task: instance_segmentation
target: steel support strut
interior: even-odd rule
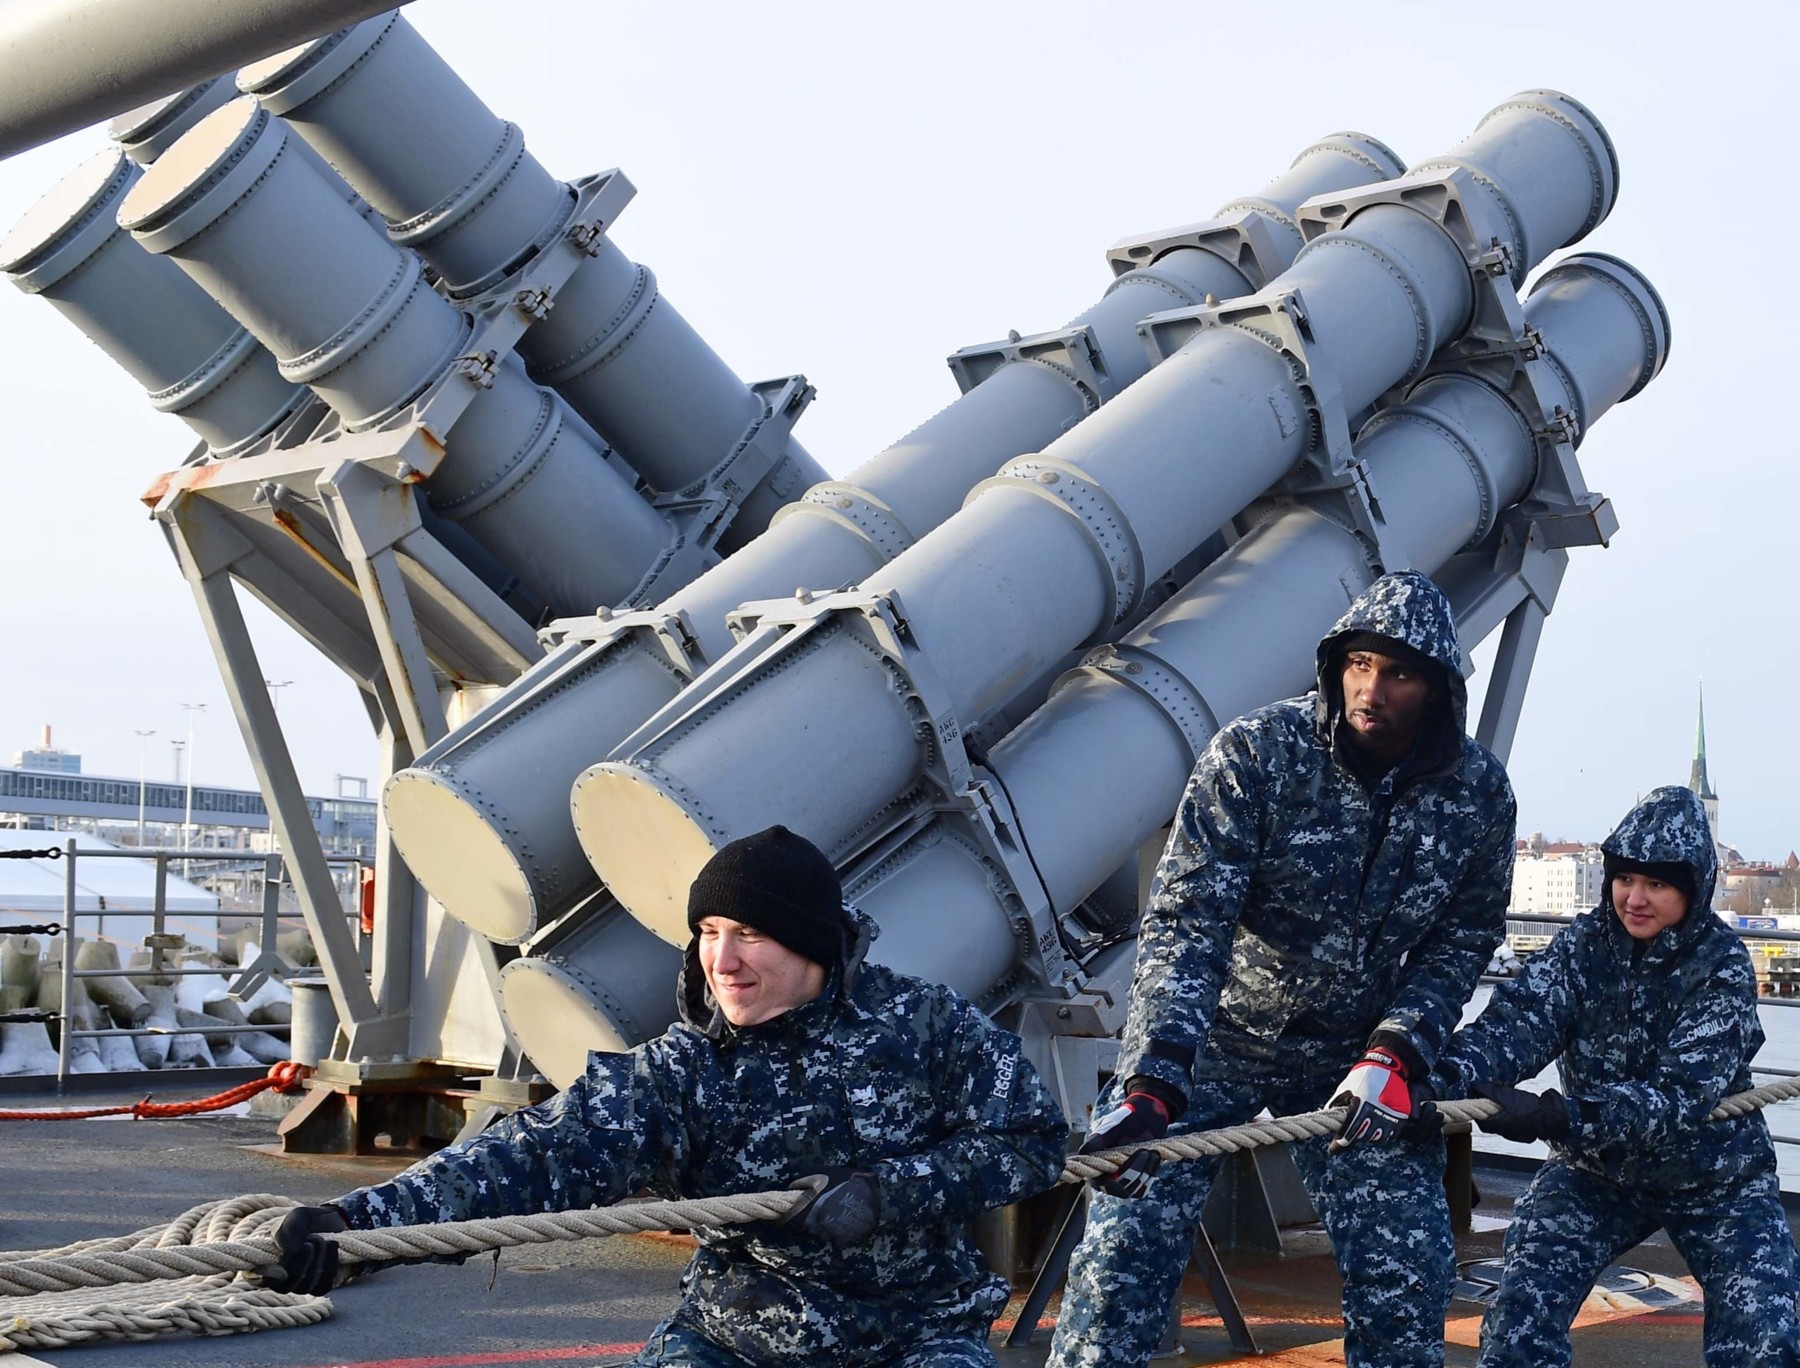
[[[405,1050],[407,1019],[384,1016],[370,990],[277,716],[232,583],[232,567],[253,548],[200,500],[179,494],[160,510],[184,575],[190,586],[260,786],[269,806],[271,825],[288,859],[301,909],[327,975],[334,1004],[356,1050],[390,1054]]]

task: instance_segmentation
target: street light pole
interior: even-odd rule
[[[206,710],[206,703],[182,703],[182,707],[188,712],[187,760],[186,792],[184,810],[182,847],[184,852],[191,850],[192,832],[193,781],[195,748],[195,723],[197,715]],[[188,878],[190,871],[190,862],[184,861],[183,877]]]
[[[140,778],[137,829],[137,844],[140,849],[145,845],[146,767],[147,739],[156,734],[154,729],[145,730],[133,729],[140,739]]]

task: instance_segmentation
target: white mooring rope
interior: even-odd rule
[[[95,1339],[145,1339],[180,1331],[212,1336],[313,1323],[331,1315],[330,1299],[279,1292],[262,1286],[254,1271],[280,1261],[271,1231],[295,1201],[282,1196],[256,1195],[196,1206],[170,1223],[119,1237],[85,1241],[55,1249],[0,1253],[0,1353],[65,1346]],[[468,1255],[525,1244],[780,1219],[808,1194],[787,1189],[691,1200],[628,1202],[605,1208],[330,1234],[345,1267],[435,1256]],[[1059,1181],[1076,1184],[1115,1171],[1140,1149],[1153,1149],[1168,1160],[1180,1161],[1333,1134],[1342,1123],[1346,1108],[1326,1109],[1069,1157]],[[1708,1118],[1730,1119],[1800,1095],[1800,1077],[1727,1097]],[[1443,1101],[1435,1104],[1448,1121],[1471,1122],[1489,1119],[1500,1110],[1492,1101]]]

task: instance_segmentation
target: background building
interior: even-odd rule
[[[1598,905],[1604,890],[1604,872],[1600,847],[1579,842],[1546,842],[1540,832],[1518,843],[1508,908],[1507,939],[1515,949],[1533,948],[1547,941],[1558,929],[1549,925],[1513,919],[1514,914],[1571,917]]]
[[[81,769],[81,756],[77,753],[63,751],[54,747],[52,743],[52,727],[46,723],[42,729],[40,745],[14,753],[12,763],[16,767],[34,770],[62,773],[79,773]]]
[[[36,830],[90,831],[120,845],[203,850],[268,851],[270,818],[261,794],[253,790],[173,783],[17,768],[0,768],[0,826]],[[328,853],[373,856],[377,802],[366,796],[338,796],[329,798],[309,797],[306,805]],[[183,827],[191,812],[190,839],[183,840]],[[342,780],[340,789],[362,784],[360,780]],[[140,801],[142,805],[143,839],[139,840]]]
[[[18,754],[16,766],[0,769],[0,830],[84,833],[117,847],[187,851],[215,858],[175,861],[180,873],[224,900],[227,907],[251,911],[260,907],[264,885],[268,881],[276,846],[263,796],[254,790],[81,774],[79,756],[51,748],[49,728],[45,726],[42,747]],[[361,777],[339,776],[337,796],[306,798],[307,809],[328,856],[352,856],[373,865],[378,805]],[[346,860],[332,865],[346,907],[357,906],[357,868]],[[283,910],[297,907],[283,874]]]

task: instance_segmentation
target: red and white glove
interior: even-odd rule
[[[1328,1106],[1349,1105],[1349,1114],[1328,1149],[1335,1153],[1357,1143],[1380,1143],[1393,1139],[1414,1117],[1413,1099],[1404,1063],[1396,1052],[1378,1047],[1368,1049],[1346,1075]]]
[[[1167,1132],[1172,1112],[1167,1102],[1149,1091],[1130,1091],[1124,1099],[1095,1121],[1079,1152],[1086,1154],[1162,1138]],[[1156,1150],[1140,1149],[1118,1171],[1092,1180],[1095,1186],[1117,1197],[1136,1199],[1144,1195],[1161,1162],[1161,1156]]]

